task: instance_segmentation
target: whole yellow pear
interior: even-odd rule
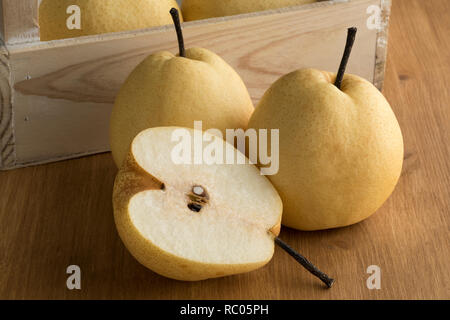
[[[220,17],[267,10],[312,3],[318,0],[224,0],[184,0],[182,3],[182,7],[183,15],[186,21],[205,19],[215,17]]]
[[[401,174],[404,151],[402,134],[396,118],[388,102],[378,89],[369,82],[355,75],[345,75],[339,89],[335,84],[337,74],[311,69],[303,69],[283,76],[270,87],[261,100],[250,120],[249,128],[262,129],[280,129],[279,155],[280,167],[278,174],[268,177],[279,192],[283,201],[284,209],[282,223],[286,226],[302,230],[317,230],[347,226],[364,220],[376,211],[392,193]]]
[[[186,50],[180,43],[180,52],[184,52],[182,57],[168,52],[161,52],[151,55],[138,65],[125,82],[117,95],[110,122],[110,141],[112,153],[116,164],[120,167],[127,153],[133,138],[142,130],[153,127],[168,126],[194,127],[194,121],[203,121],[203,130],[212,128],[221,130],[224,135],[226,129],[246,128],[254,107],[245,84],[235,70],[217,55],[207,49],[199,48],[191,48]]]
[[[178,3],[174,0],[42,0],[39,9],[39,14],[40,36],[42,41],[54,40],[59,39],[106,33],[140,29],[170,24],[172,20],[169,11],[172,7],[178,8]],[[81,29],[68,29],[66,21],[72,15],[66,11],[71,5],[75,5],[80,8],[81,24]]]

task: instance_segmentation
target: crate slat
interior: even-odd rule
[[[16,44],[39,41],[38,12],[39,0],[0,0],[0,25],[1,37],[6,44]]]

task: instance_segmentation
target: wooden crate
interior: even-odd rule
[[[177,52],[177,41],[173,26],[166,26],[130,32],[126,32],[47,42],[40,42],[38,36],[37,14],[38,0],[0,0],[2,42],[0,50],[0,169],[10,169],[109,151],[108,130],[109,116],[116,94],[122,83],[135,66],[151,53],[162,50]],[[221,56],[239,72],[248,87],[253,100],[256,104],[267,88],[281,75],[302,67],[312,67],[332,71],[337,70],[345,42],[347,27],[354,26],[359,28],[358,36],[347,71],[362,76],[381,88],[383,83],[387,41],[387,31],[391,0],[334,0],[277,10],[185,23],[183,27],[187,47],[198,46],[208,48]],[[374,5],[381,8],[382,25],[379,29],[368,28],[367,23]]]

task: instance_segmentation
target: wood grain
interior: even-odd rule
[[[284,228],[281,237],[308,257],[321,268],[338,280],[331,290],[323,289],[320,283],[296,264],[283,252],[277,249],[273,261],[264,268],[251,273],[225,278],[192,283],[173,281],[159,276],[139,265],[125,249],[116,232],[113,220],[111,201],[112,186],[116,170],[109,154],[102,155],[0,173],[0,299],[66,299],[107,298],[180,299],[360,299],[450,299],[450,242],[449,238],[450,182],[450,94],[448,87],[450,80],[450,20],[446,18],[450,8],[450,2],[446,0],[393,0],[385,92],[403,128],[406,150],[403,174],[393,195],[374,217],[352,227],[320,232],[300,232]],[[69,292],[65,286],[67,265],[78,264],[82,271],[82,290]],[[382,268],[381,290],[368,290],[366,286],[366,268],[374,263]]]
[[[13,111],[12,107],[13,103],[13,83],[9,55],[4,44],[0,43],[0,168],[14,166],[16,160],[15,155],[13,127]]]
[[[6,44],[21,44],[23,43],[39,41],[38,12],[38,8],[39,0],[0,0],[0,30],[1,32],[0,36]]]
[[[177,52],[176,36],[172,25],[140,31],[119,33],[49,42],[40,42],[7,46],[15,88],[13,94],[15,163],[11,167],[24,166],[102,152],[109,150],[108,131],[109,116],[116,95],[121,85],[133,68],[151,53],[163,50]],[[337,70],[345,42],[347,26],[359,27],[358,40],[354,48],[348,70],[382,86],[385,61],[385,50],[376,43],[385,45],[385,41],[376,41],[384,36],[387,25],[380,32],[366,28],[367,6],[383,4],[387,13],[389,0],[352,0],[348,2],[337,2],[329,1],[265,12],[186,23],[183,28],[188,47],[196,46],[208,48],[217,53],[239,72],[248,87],[253,101],[257,102],[268,87],[281,75],[302,67],[314,67],[326,70]]]
[[[375,86],[381,90],[383,89],[384,80],[385,76],[386,62],[388,43],[389,22],[391,13],[392,0],[381,0],[379,5],[381,10],[380,19],[380,27],[378,31],[376,46],[376,58],[375,71],[373,83]]]

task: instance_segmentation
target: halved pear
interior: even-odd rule
[[[115,221],[119,234],[128,250],[142,264],[157,273],[173,279],[193,281],[247,272],[260,268],[270,261],[274,252],[274,238],[279,234],[282,211],[282,202],[277,192],[266,177],[262,176],[257,168],[250,164],[176,164],[172,159],[173,150],[179,142],[172,141],[173,132],[182,128],[172,127],[159,127],[145,130],[136,136],[131,145],[131,149],[115,181],[113,199]],[[184,128],[194,142],[194,134],[204,135],[212,143],[222,143],[224,152],[229,152],[237,157],[239,151],[218,137],[197,130]]]

